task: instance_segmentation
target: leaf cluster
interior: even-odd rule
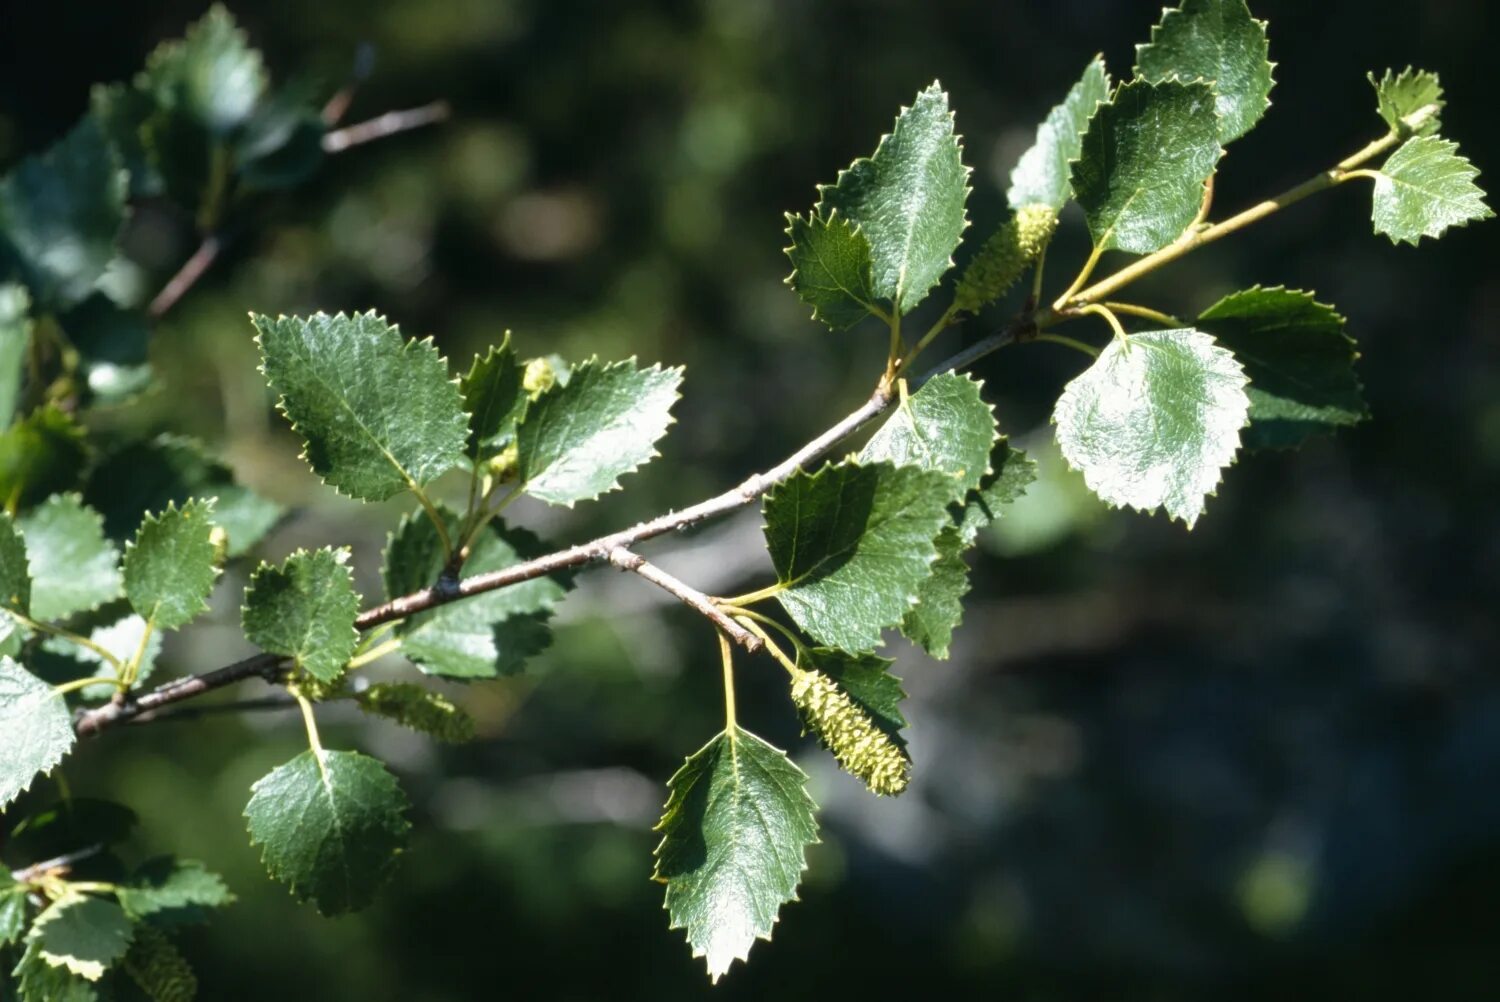
[[[876,794],[897,795],[921,780],[904,738],[903,687],[879,649],[896,634],[939,661],[954,651],[975,543],[1036,476],[1034,464],[1006,441],[980,379],[952,370],[914,379],[913,360],[962,317],[984,315],[1031,275],[1007,336],[1070,345],[1090,357],[1058,395],[1052,415],[1061,452],[1101,500],[1195,524],[1243,448],[1292,447],[1367,416],[1344,318],[1309,292],[1258,284],[1194,312],[1107,300],[1104,293],[1254,219],[1212,220],[1213,181],[1225,151],[1266,114],[1274,82],[1267,30],[1241,0],[1182,0],[1138,48],[1131,78],[1115,83],[1099,56],[1044,120],[1010,176],[1007,219],[988,221],[968,247],[970,175],[947,95],[936,81],[919,92],[873,149],[823,186],[809,211],[788,217],[790,286],[819,322],[840,333],[875,318],[890,346],[874,399],[885,419],[860,449],[832,462],[809,450],[721,508],[761,495],[769,584],[742,597],[705,596],[658,573],[656,579],[720,627],[726,723],[670,780],[654,865],[670,918],[716,980],[765,938],[796,891],[819,827],[805,772],[736,718],[733,634],[786,672],[788,707],[845,770]],[[550,619],[585,561],[642,570],[616,538],[561,552],[506,517],[517,500],[569,508],[601,497],[659,454],[684,373],[627,360],[523,358],[509,334],[455,372],[432,337],[414,338],[376,312],[251,317],[266,382],[316,478],[350,500],[404,503],[380,560],[384,604],[362,611],[348,548],[308,548],[250,570],[240,606],[242,630],[301,711],[309,747],[253,784],[244,818],[270,875],[326,915],[365,907],[396,870],[409,838],[408,804],[395,775],[373,756],[322,745],[317,704],[335,700],[447,742],[478,733],[457,692],[464,685],[517,673],[551,642]],[[197,442],[175,436],[95,445],[74,415],[81,404],[128,398],[144,384],[145,317],[102,285],[132,199],[170,197],[211,233],[246,195],[302,180],[320,157],[323,125],[303,87],[270,90],[261,57],[217,6],[129,83],[96,89],[89,116],[54,148],[15,167],[0,185],[0,552],[0,809],[10,805],[74,748],[76,706],[130,703],[154,668],[162,637],[205,614],[225,561],[246,554],[277,520],[279,508],[245,488]],[[193,974],[169,937],[172,924],[229,902],[222,882],[194,864],[166,862],[111,879],[76,879],[67,865],[0,872],[0,946],[18,953],[11,975],[21,999],[96,998],[110,979],[127,978],[153,999],[191,998]],[[1297,190],[1296,198],[1356,180],[1372,180],[1374,230],[1410,244],[1490,215],[1473,168],[1441,134],[1442,90],[1435,75],[1411,70],[1372,79],[1385,135]],[[1047,248],[1069,201],[1079,206],[1094,252],[1050,308],[1041,298]],[[365,667],[397,654],[438,683],[368,682]],[[1050,328],[1091,317],[1109,325],[1104,344],[1056,335]],[[1088,285],[1105,254],[1135,257],[1111,279]],[[40,344],[56,349],[51,369],[30,364]],[[911,324],[926,310],[936,318],[915,338]],[[930,303],[948,281],[948,306]]]
[[[233,905],[235,899],[221,878],[196,861],[157,856],[131,868],[116,855],[115,846],[126,839],[137,821],[128,809],[106,801],[72,800],[35,813],[8,832],[6,862],[20,864],[16,871],[0,864],[0,974],[22,1002],[94,1002],[139,993],[153,1002],[184,1002],[197,996],[197,978],[176,941],[181,928],[206,921],[214,911]]]

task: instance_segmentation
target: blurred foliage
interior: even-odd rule
[[[1243,458],[1193,534],[1163,520],[1101,511],[1048,450],[1047,410],[1079,359],[1042,343],[1003,352],[980,365],[1005,429],[1043,459],[1043,478],[991,536],[951,664],[904,657],[915,779],[903,799],[874,801],[803,738],[825,829],[803,896],[755,959],[714,991],[721,998],[980,992],[1014,998],[1469,997],[1493,994],[1494,895],[1500,891],[1500,637],[1500,350],[1492,334],[1500,308],[1494,227],[1462,231],[1419,253],[1370,236],[1363,197],[1344,191],[1315,200],[1149,279],[1154,299],[1194,311],[1255,280],[1313,289],[1351,319],[1374,421],[1301,452]],[[890,123],[890,111],[936,75],[949,87],[975,175],[971,214],[982,229],[1001,219],[1005,177],[1036,123],[1096,49],[1122,71],[1157,13],[1157,4],[685,0],[596,4],[523,0],[263,0],[235,8],[278,80],[303,75],[335,89],[367,46],[376,59],[349,118],[444,98],[455,108],[450,124],[340,154],[296,195],[271,196],[204,282],[155,331],[150,350],[163,388],[104,420],[121,429],[195,434],[216,443],[246,482],[295,512],[259,550],[273,560],[304,544],[352,544],[361,592],[377,595],[378,550],[398,510],[362,510],[319,489],[265,395],[245,313],[377,308],[459,361],[511,330],[522,353],[627,356],[688,366],[680,423],[629,491],[565,514],[518,505],[518,519],[559,543],[697,498],[775,460],[865,395],[886,347],[880,339],[828,335],[784,287],[783,218]],[[298,722],[275,714],[127,729],[83,748],[65,771],[72,791],[126,802],[139,814],[138,853],[181,852],[224,874],[241,902],[183,940],[209,998],[705,997],[709,990],[647,879],[665,778],[718,727],[718,671],[703,623],[612,575],[591,574],[564,608],[556,646],[520,677],[450,694],[476,717],[478,742],[448,748],[380,721],[329,727],[331,747],[364,746],[393,763],[414,802],[414,845],[393,887],[368,913],[327,922],[267,880],[241,829],[249,783],[300,747]],[[1445,119],[1481,169],[1500,169],[1488,93],[1495,4],[1444,0],[1376,18],[1365,4],[1256,0],[1280,66],[1272,111],[1226,160],[1215,201],[1231,208],[1286,186],[1380,131],[1365,72],[1414,63],[1439,71],[1453,102]],[[198,2],[120,0],[106,5],[12,5],[0,43],[0,164],[54,141],[84,112],[91,82],[126,78],[152,46],[203,12]],[[653,550],[695,582],[727,591],[765,570],[751,517]],[[137,268],[112,278],[149,296],[194,248],[191,221],[142,210],[129,233]],[[216,594],[218,623],[164,651],[160,671],[205,669],[242,654],[231,572]],[[741,720],[778,743],[798,735],[770,661],[742,672]],[[1055,280],[1087,247],[1078,219],[1067,218],[1049,257]]]

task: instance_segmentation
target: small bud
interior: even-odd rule
[[[973,313],[997,299],[1007,291],[1037,257],[1050,239],[1057,224],[1057,214],[1046,205],[1032,205],[1023,207],[988,240],[970,262],[956,288],[954,303],[957,311]]]
[[[495,483],[501,484],[514,480],[518,472],[519,456],[516,442],[512,442],[488,460],[488,473]]]
[[[834,681],[818,671],[800,671],[794,679],[791,693],[794,704],[799,708],[808,728],[818,735],[846,771],[862,780],[872,792],[882,795],[896,795],[904,791],[910,779],[910,761],[904,753]]]
[[[214,565],[223,565],[227,559],[229,538],[227,531],[222,526],[214,525],[210,534],[210,541],[214,548]]]
[[[522,386],[525,392],[533,399],[552,387],[556,382],[556,372],[547,358],[534,358],[527,362],[523,375]]]

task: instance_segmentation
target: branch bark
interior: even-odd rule
[[[155,710],[249,678],[258,677],[271,684],[280,683],[289,667],[281,656],[261,653],[207,673],[175,679],[141,696],[107,704],[75,714],[74,730],[80,737],[96,734],[107,728],[133,719]]]
[[[354,146],[446,120],[450,114],[450,107],[444,100],[415,108],[389,112],[369,120],[326,132],[322,141],[324,152],[335,155]],[[148,317],[156,321],[166,314],[202,277],[217,259],[228,240],[222,233],[208,233],[194,252],[151,301],[146,310]],[[339,104],[340,96],[336,95],[324,110],[325,121],[332,125],[347,107],[347,100]]]
[[[677,512],[669,512],[629,528],[525,562],[417,591],[366,610],[356,620],[355,627],[363,631],[456,601],[568,569],[610,561],[662,587],[710,618],[720,630],[750,651],[758,648],[761,642],[727,617],[707,596],[644,561],[630,549],[638,543],[729,513],[750,503],[799,470],[826,456],[844,439],[890,408],[897,398],[895,387],[882,383],[864,403],[770,469],[751,476],[732,489]],[[288,669],[284,658],[263,653],[211,672],[176,679],[146,694],[76,714],[74,731],[81,736],[92,735],[155,710],[255,676],[274,684],[283,680]],[[934,375],[972,363],[1034,328],[1030,315],[1022,315],[1006,327],[942,362],[914,383],[919,385]]]
[[[204,238],[196,250],[151,301],[147,308],[147,315],[153,320],[161,319],[201,277],[216,260],[222,248],[223,241],[218,234],[210,234]]]
[[[451,110],[446,101],[437,101],[419,107],[388,112],[371,119],[325,133],[322,142],[324,152],[331,155],[340,153],[352,147],[443,121],[449,117]]]

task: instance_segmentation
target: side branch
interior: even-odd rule
[[[146,312],[151,319],[158,320],[171,310],[186,292],[193,287],[219,256],[223,244],[222,240],[216,233],[205,236],[196,250],[149,303]]]
[[[1220,222],[1200,229],[1195,222],[1178,241],[1140,259],[1100,281],[1081,290],[1073,289],[1057,305],[1060,313],[1065,308],[1099,302],[1143,276],[1208,244],[1214,242],[1310,196],[1333,187],[1348,179],[1354,169],[1396,145],[1404,136],[1394,130],[1385,136],[1373,141],[1332,167],[1281,193]],[[1427,105],[1403,119],[1414,130],[1438,111],[1437,105]],[[1212,192],[1210,188],[1205,195],[1205,207]],[[1042,327],[1053,317],[1042,317]]]
[[[629,571],[660,587],[709,619],[722,632],[751,653],[763,646],[761,640],[727,615],[709,596],[662,570],[628,549],[618,547],[609,552],[609,561],[622,571]]]
[[[451,110],[446,101],[437,101],[419,107],[388,112],[375,118],[325,133],[322,142],[323,151],[329,155],[340,153],[352,147],[444,121],[449,117]]]
[[[103,843],[96,843],[78,850],[35,863],[10,873],[11,879],[18,884],[26,884],[49,875],[65,873],[75,864],[98,855],[106,849]]]
[[[336,154],[355,146],[446,120],[450,114],[450,106],[443,100],[416,108],[389,112],[375,118],[340,129],[332,129],[323,135],[322,145],[327,154]],[[219,233],[208,233],[194,252],[168,281],[147,306],[146,313],[152,320],[160,320],[196,284],[216,261],[228,241]],[[350,92],[346,90],[335,96],[324,110],[324,118],[330,125],[340,117],[345,109]]]

